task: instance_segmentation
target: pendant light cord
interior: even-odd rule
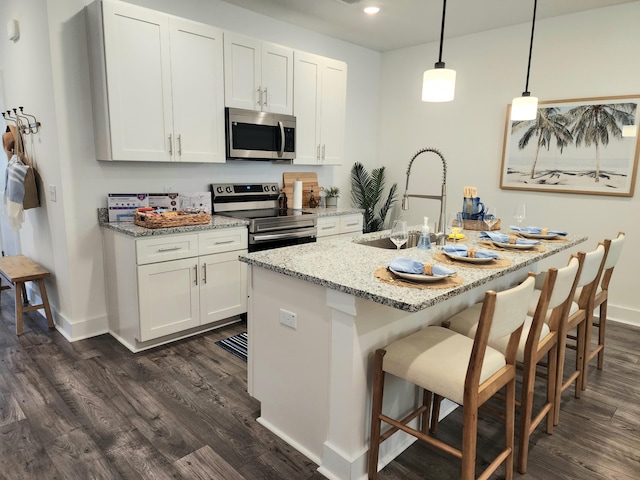
[[[537,0],[534,0],[534,5],[531,35],[528,63],[526,81],[525,91],[523,92],[523,96],[529,96],[530,94],[528,87],[529,83],[530,68],[531,64],[532,52],[535,25],[537,5]],[[444,24],[444,14],[443,16],[443,26]]]
[[[438,62],[435,66],[444,67],[444,63],[442,62],[443,40],[445,23],[446,5],[446,0],[443,0],[443,10],[442,17],[441,30],[440,39],[439,54],[439,58]]]

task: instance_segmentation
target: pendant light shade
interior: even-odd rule
[[[537,0],[534,0],[533,19],[532,24],[530,45],[526,80],[525,89],[521,97],[514,98],[512,102],[511,113],[511,120],[535,120],[537,116],[537,112],[538,98],[531,96],[528,89],[532,52],[535,24],[537,5]]]
[[[429,102],[444,102],[454,100],[456,74],[455,70],[445,68],[445,64],[442,60],[443,41],[445,21],[446,5],[446,0],[443,0],[443,9],[440,39],[439,54],[439,59],[432,69],[425,71],[423,75],[422,101]]]
[[[428,70],[424,72],[423,78],[422,101],[427,102],[444,102],[454,100],[455,88],[456,71],[451,69],[444,68],[444,63],[443,66]]]
[[[537,115],[538,98],[530,96],[528,92],[524,92],[522,97],[513,98],[511,109],[511,120],[532,120],[536,119]]]

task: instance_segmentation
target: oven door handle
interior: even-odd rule
[[[281,146],[280,150],[278,153],[278,157],[282,157],[284,155],[285,143],[285,135],[284,126],[282,121],[278,121],[278,125],[280,130]]]
[[[268,234],[254,234],[253,239],[255,243],[267,241],[299,238],[315,236],[317,235],[317,230],[314,228],[310,229],[302,229],[291,232],[284,233]]]
[[[312,219],[311,220],[295,225],[288,225],[276,226],[278,225],[263,226],[263,231],[272,232],[280,230],[288,230],[305,228],[307,232],[314,228],[315,231],[315,226]],[[261,233],[259,225],[258,227],[258,231],[254,232],[257,234]]]

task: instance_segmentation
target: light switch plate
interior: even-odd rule
[[[19,23],[17,19],[12,19],[7,22],[7,36],[9,40],[14,41],[18,40],[20,36]]]

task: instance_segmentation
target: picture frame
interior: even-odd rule
[[[638,134],[640,95],[582,98],[539,102],[537,119],[525,121],[511,121],[511,104],[507,106],[500,180],[500,189],[622,196],[633,197],[640,149],[640,138]],[[635,136],[622,136],[628,134],[635,131]]]

